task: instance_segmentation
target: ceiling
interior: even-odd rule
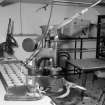
[[[97,1],[99,0],[54,0],[54,3],[56,5],[60,4],[61,5],[67,5],[74,4],[87,5],[91,5],[91,4],[96,2]],[[31,3],[35,3],[44,4],[48,4],[52,2],[53,0],[0,0],[0,4],[1,6],[5,6],[16,3],[22,1],[20,2]],[[98,4],[101,6],[105,6],[105,0],[102,0],[101,3]]]

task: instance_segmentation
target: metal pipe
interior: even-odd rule
[[[84,4],[91,5],[93,3],[82,2],[78,2],[68,1],[62,0],[64,1],[59,0],[55,0],[52,2],[57,3],[66,3],[79,4]]]
[[[63,27],[74,20],[76,18],[84,14],[85,13],[91,8],[95,6],[101,2],[103,0],[98,0],[97,2],[86,8],[77,13],[73,16],[71,18],[67,19],[59,24],[57,28],[58,28],[58,29]]]

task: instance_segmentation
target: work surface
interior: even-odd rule
[[[6,93],[6,92],[3,86],[1,80],[0,83],[0,105],[53,105],[49,102],[51,102],[51,99],[47,96],[43,97],[41,100],[35,101],[6,101],[4,100],[4,96]]]
[[[19,79],[16,78],[19,76],[21,76],[22,81],[24,76],[23,74],[25,74],[20,72],[21,69],[19,69],[20,65],[19,61],[20,63],[20,61],[9,59],[11,60],[6,60],[2,59],[4,60],[0,60],[0,71],[3,77],[3,78],[8,86],[8,87],[11,86],[15,85],[15,84],[12,84],[11,82],[6,74],[6,73],[10,75],[11,78],[13,79],[14,83],[16,83],[16,85],[16,86],[20,85],[19,86],[23,85],[24,82],[23,80],[23,83],[19,82]],[[6,101],[5,102],[4,97],[6,93],[6,91],[4,87],[4,83],[3,85],[0,79],[0,105],[52,105],[51,102],[52,102],[50,97],[46,96],[44,96],[41,100],[29,101]],[[22,70],[24,69],[26,68],[22,68]],[[6,69],[6,72],[5,71]]]
[[[93,58],[89,58],[87,59],[82,59],[72,60],[68,60],[67,63],[72,65],[73,66],[78,68],[79,69],[83,70],[83,72],[94,71],[102,69],[105,69],[105,59],[99,59]]]

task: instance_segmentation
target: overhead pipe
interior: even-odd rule
[[[93,3],[82,2],[78,2],[68,1],[62,0],[64,1],[59,0],[55,0],[52,2],[57,3],[67,3],[68,5],[68,3],[72,4],[70,3],[75,4],[84,4],[91,5]]]
[[[98,0],[97,2],[86,8],[77,13],[73,16],[71,18],[67,19],[61,23],[59,24],[57,28],[59,29],[63,27],[74,20],[76,18],[82,15],[87,12],[90,8],[92,8],[101,2],[103,0]]]

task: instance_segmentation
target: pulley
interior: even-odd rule
[[[27,52],[33,52],[36,48],[37,50],[38,45],[37,41],[35,39],[27,38],[23,40],[22,45],[23,49]]]

